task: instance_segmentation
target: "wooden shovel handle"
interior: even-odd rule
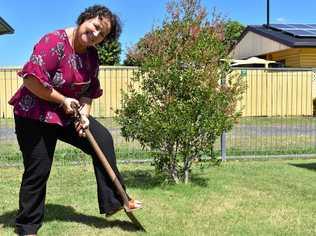
[[[86,136],[87,138],[96,153],[96,154],[106,171],[109,175],[115,186],[118,191],[118,192],[122,199],[125,207],[128,209],[129,204],[128,203],[129,201],[126,193],[118,179],[115,173],[109,163],[105,155],[101,150],[94,137],[89,129],[87,129],[85,130]]]
[[[90,130],[86,128],[85,132],[88,140],[92,146],[102,164],[106,171],[108,173],[116,188],[123,201],[124,205],[124,210],[126,214],[129,218],[137,227],[139,229],[145,232],[146,232],[145,228],[142,225],[134,215],[132,212],[127,211],[129,205],[128,203],[129,201],[126,193],[113,170],[108,161],[105,155],[101,150],[99,146],[93,136]]]

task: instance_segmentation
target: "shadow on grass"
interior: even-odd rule
[[[141,170],[129,170],[125,171],[120,172],[124,178],[124,182],[127,187],[130,188],[146,189],[158,187],[162,187],[168,185],[173,185],[174,183],[171,179],[168,180],[166,176],[157,174],[156,175],[154,171],[145,170],[147,171]],[[208,186],[207,182],[207,178],[202,177],[197,174],[194,174],[190,176],[190,183],[194,185],[197,185],[202,187],[206,187]]]
[[[316,171],[316,163],[310,163],[300,164],[296,164],[290,163],[290,165],[301,168],[304,168],[309,170]]]
[[[107,220],[104,216],[102,217],[91,216],[83,214],[76,212],[74,208],[70,206],[66,206],[54,204],[47,204],[45,211],[44,224],[51,221],[74,222],[84,224],[90,226],[101,229],[110,227],[118,227],[125,231],[138,231],[134,224],[128,221],[114,220]],[[15,218],[17,211],[13,211],[7,212],[0,216],[0,228],[3,227],[3,228],[7,227],[14,228],[15,226]]]

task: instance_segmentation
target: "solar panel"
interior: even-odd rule
[[[300,29],[310,28],[311,27],[305,24],[286,24],[288,25],[295,28]]]
[[[316,33],[310,32],[312,31],[302,30],[287,30],[286,32],[295,35],[293,36],[309,37],[316,37]]]
[[[269,26],[274,29],[281,31],[294,36],[297,37],[316,37],[316,24],[270,24]]]
[[[285,28],[294,28],[292,26],[284,24],[270,24],[269,26],[272,28],[280,29]]]

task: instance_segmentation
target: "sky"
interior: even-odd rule
[[[75,22],[78,16],[85,8],[95,4],[102,4],[106,6],[119,16],[122,22],[123,30],[120,39],[123,51],[121,57],[122,61],[125,57],[126,49],[134,44],[155,26],[159,26],[166,15],[165,7],[168,0],[109,0],[103,1],[81,0],[0,0],[0,15],[15,30],[15,34],[0,35],[0,67],[23,66],[30,56],[32,52],[33,47],[44,34],[59,29],[75,26]],[[214,9],[223,16],[229,19],[236,20],[245,25],[263,24],[266,23],[266,4],[267,0],[201,0],[202,5],[204,5],[210,14]],[[270,0],[270,23],[312,23],[316,24],[316,0],[311,0],[290,1],[286,0]]]

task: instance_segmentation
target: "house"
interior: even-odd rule
[[[275,61],[280,65],[284,67],[309,68],[316,67],[316,24],[271,24],[267,25],[251,25],[246,28],[242,34],[239,40],[231,50],[230,55],[233,59],[246,59],[252,57],[258,57],[267,60]]]
[[[0,35],[7,34],[12,34],[14,33],[14,29],[1,17],[0,18]]]

